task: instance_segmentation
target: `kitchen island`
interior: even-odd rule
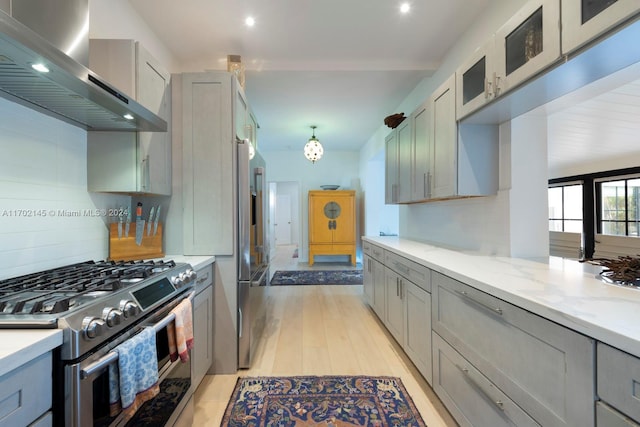
[[[561,258],[525,259],[485,255],[468,251],[462,251],[396,237],[362,237],[365,256],[365,294],[374,311],[418,367],[428,363],[425,377],[460,425],[551,425],[580,426],[611,425],[640,426],[640,406],[634,394],[640,375],[640,290],[604,283],[598,277],[601,267]],[[416,326],[417,307],[430,312]]]

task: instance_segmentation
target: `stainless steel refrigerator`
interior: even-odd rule
[[[266,323],[265,301],[269,275],[267,225],[267,213],[266,170],[264,160],[257,151],[253,150],[248,141],[237,140],[238,204],[238,299],[238,367],[243,368],[250,368],[258,340],[262,334]]]

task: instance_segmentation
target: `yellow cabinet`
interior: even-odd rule
[[[352,265],[356,265],[356,223],[355,190],[315,190],[309,192],[309,265],[313,265],[315,255],[350,255]]]

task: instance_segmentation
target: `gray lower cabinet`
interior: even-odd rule
[[[51,416],[46,416],[52,405],[52,353],[46,353],[0,377],[0,426],[26,426],[30,425],[51,426]]]
[[[439,273],[432,272],[432,326],[435,338],[436,333],[471,366],[482,376],[467,381],[482,383],[481,379],[486,378],[490,387],[487,391],[495,390],[507,396],[537,423],[544,426],[564,426],[585,427],[594,426],[595,354],[595,342],[591,339]],[[441,355],[434,349],[435,370],[434,389],[443,400],[450,399],[451,391],[439,385],[444,367]],[[488,425],[477,422],[481,414],[471,404],[462,418],[458,413],[458,423],[468,421],[477,426]],[[447,370],[453,369],[449,363]]]
[[[432,384],[432,362],[431,339],[431,294],[419,286],[409,281],[405,281],[405,295],[404,306],[405,310],[404,343],[403,348],[409,357],[429,384]]]
[[[508,397],[503,392],[434,332],[433,337],[434,372],[433,377],[433,388],[459,424],[463,426],[489,426],[493,427],[510,426],[540,426]]]
[[[205,267],[197,271],[196,288],[196,295],[194,299],[193,309],[194,323],[193,327],[194,331],[194,348],[192,354],[192,371],[194,390],[198,386],[206,374],[213,362],[213,274],[212,265],[210,264]]]
[[[597,426],[637,426],[640,421],[640,359],[634,356],[599,342],[597,346],[597,393],[602,402],[598,402],[597,413]],[[614,419],[618,422],[610,421]]]
[[[400,345],[404,344],[404,306],[401,285],[401,277],[388,267],[385,267],[385,301],[386,305],[385,310],[384,323],[386,327]]]
[[[363,280],[365,295],[367,299],[367,303],[371,306],[378,317],[384,321],[385,315],[385,272],[383,263],[384,259],[384,250],[378,246],[374,245],[369,242],[363,241],[364,265],[364,276]]]

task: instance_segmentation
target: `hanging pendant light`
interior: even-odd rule
[[[320,160],[323,154],[323,148],[319,140],[315,136],[315,128],[318,127],[314,125],[309,127],[313,129],[312,136],[306,144],[304,148],[304,154],[307,159],[313,163],[314,163],[318,160]]]

